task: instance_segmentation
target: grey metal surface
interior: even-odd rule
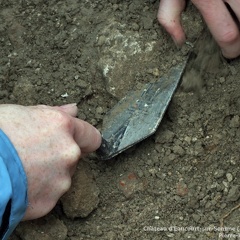
[[[160,80],[154,83],[149,83],[144,86],[143,89],[131,92],[116,104],[113,108],[104,118],[104,123],[102,133],[102,144],[97,152],[98,157],[103,160],[110,159],[128,148],[141,141],[154,133],[158,127],[170,102],[171,98],[177,87],[185,68],[188,58],[186,60],[170,70],[168,76],[161,77]]]

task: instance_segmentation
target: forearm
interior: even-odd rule
[[[6,135],[0,129],[0,239],[4,240],[8,238],[17,225],[23,217],[27,207],[27,179],[20,159],[14,147]]]

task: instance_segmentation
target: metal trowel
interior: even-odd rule
[[[151,135],[155,132],[159,125],[182,76],[189,57],[185,57],[187,58],[182,62],[170,69],[168,75],[161,77],[157,82],[145,84],[142,89],[130,92],[113,107],[106,115],[103,120],[102,139],[102,143],[100,147],[97,151],[97,154],[100,159],[105,160],[109,159],[115,156]]]

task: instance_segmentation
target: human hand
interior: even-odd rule
[[[0,106],[0,127],[10,139],[16,149],[21,160],[28,179],[28,197],[29,205],[25,214],[24,220],[35,219],[47,214],[55,205],[58,200],[69,188],[71,184],[71,179],[78,161],[81,156],[96,150],[101,145],[101,137],[98,131],[88,123],[76,118],[77,113],[77,109],[76,105],[71,104],[58,107],[52,107],[43,105],[24,107],[26,106],[4,104]]]
[[[225,3],[229,4],[229,5],[237,17],[240,22],[240,0],[191,0],[192,2],[198,9],[202,15],[211,33],[220,47],[222,51],[223,56],[230,59],[236,57],[240,55],[240,33],[239,28],[234,20],[227,7]],[[160,3],[158,13],[158,19],[160,23],[172,37],[176,45],[181,46],[185,42],[186,38],[183,28],[182,28],[180,19],[182,11],[184,10],[186,4],[186,0],[160,0]]]

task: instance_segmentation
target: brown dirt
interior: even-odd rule
[[[129,150],[109,161],[99,161],[94,155],[85,159],[91,167],[99,193],[99,203],[96,209],[85,218],[72,218],[65,215],[60,202],[49,216],[40,220],[21,224],[11,239],[65,239],[69,240],[88,239],[218,239],[220,235],[220,219],[239,203],[240,193],[239,172],[240,126],[240,87],[239,83],[240,65],[239,59],[229,63],[219,62],[219,69],[211,72],[212,68],[201,68],[201,73],[194,74],[189,78],[200,79],[201,93],[177,91],[159,128],[155,134]],[[121,85],[122,94],[127,93],[128,89],[156,79],[167,71],[185,56],[204,28],[201,18],[195,8],[191,4],[183,15],[183,21],[190,44],[178,51],[169,37],[156,21],[158,1],[129,1],[109,0],[95,1],[81,0],[57,1],[31,0],[0,1],[0,50],[1,54],[0,67],[0,102],[28,105],[39,104],[56,105],[77,102],[79,107],[79,118],[86,120],[100,129],[104,115],[119,100],[109,91],[101,60],[107,49],[111,50],[115,40],[107,42],[109,35],[113,30],[139,37],[141,44],[153,42],[155,47],[151,55],[145,54],[144,65],[140,66],[136,60],[124,71],[118,71],[118,77],[124,79],[127,73],[131,72],[132,82]],[[231,227],[226,233],[239,234],[239,209],[235,209],[224,221],[224,226]],[[200,64],[210,63],[212,54],[211,45],[205,45],[204,50],[197,51],[197,55],[204,53]],[[112,28],[104,29],[115,21]],[[175,225],[180,228],[170,228]],[[200,228],[194,230],[191,226]]]

